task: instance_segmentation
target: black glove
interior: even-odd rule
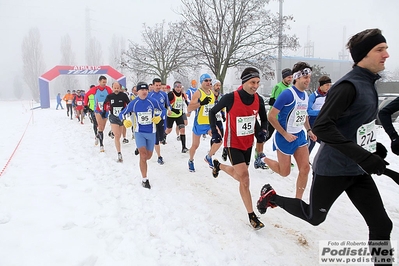
[[[372,154],[375,154],[379,156],[383,159],[385,159],[387,155],[388,152],[384,145],[378,142],[377,141],[376,147],[376,151]]]
[[[375,174],[379,175],[383,174],[386,168],[386,165],[389,164],[385,161],[379,156],[375,154],[370,154],[366,159],[359,163],[358,163],[361,168],[366,172],[371,175],[371,174]]]
[[[399,155],[399,137],[397,133],[396,136],[395,135],[392,139],[391,145],[391,149],[394,154]]]
[[[180,113],[180,109],[172,108],[171,107],[171,111],[175,113],[175,114],[179,114]]]
[[[220,143],[222,140],[222,138],[218,131],[216,130],[217,131],[212,131],[212,137],[211,141],[214,143]]]
[[[200,100],[200,104],[201,106],[206,105],[211,101],[211,97],[208,96],[206,97],[201,101]]]
[[[261,143],[266,142],[267,138],[267,131],[263,130],[260,130],[257,134],[257,139],[258,143]]]
[[[84,106],[84,112],[85,114],[89,112],[90,110],[89,106],[85,105],[87,106]]]
[[[106,118],[106,111],[103,111],[100,113],[102,118]]]

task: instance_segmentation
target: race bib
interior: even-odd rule
[[[176,101],[174,106],[176,106],[173,108],[181,110],[183,105],[182,103],[184,102],[181,101]]]
[[[77,106],[82,106],[83,105],[82,101],[77,101],[76,104],[77,102]]]
[[[118,116],[119,116],[120,113],[122,109],[122,107],[113,107],[113,115]]]
[[[67,104],[72,104],[72,100],[67,100]]]
[[[292,126],[294,127],[298,127],[303,126],[306,120],[307,114],[307,110],[306,106],[304,106],[299,105],[296,109],[294,114],[294,118]]]
[[[215,104],[208,104],[203,106],[203,111],[202,115],[204,116],[208,116],[209,114],[210,109],[212,109],[214,105]]]
[[[254,115],[250,116],[242,117],[237,117],[236,120],[237,132],[237,136],[244,136],[254,134],[255,126],[255,122],[256,116]]]
[[[377,143],[376,139],[376,135],[375,120],[373,120],[373,121],[367,124],[365,124],[359,127],[357,131],[357,144],[366,150],[372,153],[376,151],[376,147]]]
[[[145,125],[152,124],[151,117],[152,119],[152,112],[137,112],[138,123],[142,125]]]

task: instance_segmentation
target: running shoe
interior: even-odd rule
[[[162,156],[159,156],[157,162],[161,165],[165,164],[164,163]]]
[[[123,140],[123,144],[124,142],[125,144],[130,142],[129,141],[127,138],[124,138]]]
[[[214,161],[213,159],[213,164],[214,166],[212,172],[214,178],[217,178],[220,170],[220,163],[216,158]]]
[[[98,140],[97,136],[95,136],[95,145],[97,146],[99,143],[99,138]]]
[[[206,139],[207,134],[206,136],[206,134],[202,134],[203,139]]]
[[[222,157],[223,161],[227,161],[227,149],[225,146],[223,149]]]
[[[180,152],[184,153],[187,153],[188,151],[189,150],[185,147],[181,149],[183,150]]]
[[[134,153],[136,154],[134,155],[139,155],[139,152],[138,148],[136,148]]]
[[[250,223],[255,230],[258,230],[264,227],[264,225],[258,218],[255,214],[255,212],[254,214],[253,212],[249,214],[249,219]]]
[[[146,181],[142,181],[142,185],[144,188],[151,189],[151,186],[148,179]]]
[[[118,155],[118,160],[116,161],[120,162],[123,162],[122,154],[119,152]]]
[[[104,146],[100,146],[100,152],[104,152],[105,150],[104,151]]]
[[[209,166],[212,170],[214,166],[213,167],[212,157],[208,155],[206,155],[204,159],[205,162],[208,163]]]
[[[189,171],[191,172],[195,172],[194,164],[193,160],[191,161],[190,159],[188,162]]]
[[[260,193],[260,197],[257,203],[257,208],[260,213],[263,214],[265,213],[268,207],[274,208],[278,206],[277,205],[271,202],[271,198],[276,194],[275,190],[272,188],[270,184],[265,184],[262,188]]]
[[[165,137],[163,140],[162,138],[161,142],[160,140],[161,144],[166,145],[167,144],[166,139]]]
[[[269,169],[269,168],[262,160],[262,158],[266,157],[264,153],[259,153],[255,158],[254,164],[254,168],[257,169],[259,168],[264,169]]]

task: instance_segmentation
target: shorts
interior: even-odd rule
[[[136,147],[138,148],[145,147],[146,149],[147,150],[152,152],[154,150],[155,140],[155,133],[151,133],[135,132],[135,137]]]
[[[112,124],[116,124],[120,126],[123,126],[123,124],[121,120],[119,119],[120,118],[112,114],[110,114],[108,118],[109,118],[109,122]]]
[[[298,148],[304,146],[308,145],[305,133],[302,129],[300,132],[299,132],[292,135],[298,136],[296,140],[292,142],[288,142],[280,133],[276,131],[276,134],[274,135],[273,146],[273,150],[278,150],[287,155],[293,155]]]
[[[182,125],[184,126],[184,121],[183,116],[179,116],[181,117],[167,117],[167,128],[169,128],[169,129],[173,127],[173,124],[175,121],[177,126]]]
[[[102,118],[105,118],[103,119],[108,118],[109,114],[108,110],[105,114],[105,117]],[[97,110],[93,111],[97,114],[100,114],[100,116],[102,112],[101,112]]]
[[[209,124],[205,124],[199,125],[196,119],[195,118],[194,123],[192,130],[195,135],[200,136],[204,134],[208,134],[208,133],[210,130],[211,129]]]
[[[252,151],[252,147],[251,147],[246,150],[242,150],[234,148],[228,147],[226,147],[227,153],[230,161],[232,165],[236,165],[245,162],[246,166],[250,164],[251,155]]]

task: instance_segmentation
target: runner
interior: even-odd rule
[[[119,162],[123,162],[123,158],[121,153],[121,149],[120,140],[124,127],[121,120],[119,118],[119,114],[123,108],[127,106],[130,101],[127,95],[122,91],[121,86],[118,82],[113,82],[112,86],[113,92],[107,96],[104,102],[104,110],[109,111],[109,120],[111,125],[111,129],[114,134],[114,140],[118,158],[117,161]]]
[[[83,113],[84,105],[84,95],[81,94],[79,90],[78,92],[75,96],[73,100],[73,106],[75,106],[76,114],[78,121],[82,124],[84,124],[83,119],[84,121],[84,111]]]
[[[136,122],[134,126],[135,132],[135,137],[136,145],[139,151],[140,157],[140,169],[142,176],[142,187],[150,189],[151,187],[147,174],[147,162],[152,156],[155,144],[156,124],[160,122],[162,116],[165,116],[166,110],[159,102],[152,98],[147,97],[149,91],[147,83],[141,82],[137,84],[138,97],[129,103],[127,107],[120,112],[119,117],[127,128],[133,125],[130,119],[126,119],[128,114],[132,112],[132,116],[134,116]]]
[[[94,101],[95,107],[94,111],[96,119],[98,126],[98,132],[97,137],[100,143],[100,152],[104,152],[103,135],[103,131],[107,122],[108,112],[103,110],[103,105],[104,101],[108,94],[112,93],[112,89],[107,85],[107,78],[104,76],[99,76],[99,85],[92,88],[85,94],[84,101],[85,106],[89,105],[88,104],[88,98],[90,95],[94,95]]]
[[[70,90],[67,90],[67,94],[64,95],[63,99],[66,103],[67,115],[68,118],[70,114],[70,118],[72,121],[73,111],[72,109],[73,97],[74,99],[73,95],[72,95]]]
[[[194,124],[192,130],[193,131],[192,138],[192,145],[189,151],[190,157],[188,163],[188,167],[190,172],[195,172],[194,161],[194,157],[195,153],[199,146],[200,142],[201,135],[206,134],[212,136],[209,121],[209,111],[214,105],[215,101],[215,97],[211,90],[212,88],[212,80],[209,74],[201,74],[200,80],[201,86],[193,95],[190,103],[189,104],[187,112],[196,111],[195,113]],[[212,157],[222,144],[213,142],[210,150],[204,159],[211,169],[213,167]]]
[[[254,126],[256,122],[258,114],[260,118],[262,131],[258,134],[264,134],[266,130],[267,124],[266,112],[263,100],[256,92],[259,86],[260,80],[259,70],[249,67],[244,70],[241,76],[243,89],[224,95],[216,105],[209,112],[210,125],[212,130],[212,141],[219,144],[222,140],[222,136],[217,126],[217,114],[225,107],[227,112],[226,125],[226,131],[224,139],[224,145],[227,149],[229,158],[232,165],[233,166],[222,164],[217,160],[213,160],[213,169],[212,173],[215,178],[218,177],[220,169],[225,172],[239,182],[239,190],[242,200],[247,211],[250,223],[254,229],[259,229],[265,226],[255,214],[253,210],[251,194],[249,189],[250,183],[248,167],[250,163],[252,148],[254,140],[255,130]]]
[[[276,130],[273,141],[273,148],[277,153],[277,161],[270,159],[263,154],[261,160],[267,164],[273,171],[284,177],[288,176],[291,171],[291,156],[293,156],[297,164],[299,172],[296,184],[296,197],[301,200],[307,184],[308,176],[310,170],[309,161],[309,151],[307,145],[307,141],[305,133],[303,129],[305,128],[311,140],[316,141],[317,137],[312,132],[310,126],[307,112],[308,102],[308,94],[304,91],[308,88],[311,78],[312,68],[305,62],[297,62],[293,68],[293,86],[285,90],[279,95],[268,114],[268,121]]]
[[[268,207],[280,207],[289,213],[315,226],[321,224],[326,218],[329,211],[333,204],[344,191],[345,193],[366,222],[362,227],[367,228],[370,248],[376,239],[378,244],[382,241],[389,242],[393,224],[386,211],[378,189],[371,174],[381,175],[387,169],[384,161],[379,155],[378,147],[382,145],[377,145],[375,130],[375,121],[378,110],[378,96],[376,92],[375,82],[381,77],[377,73],[385,69],[385,60],[389,57],[386,41],[379,29],[369,29],[358,33],[350,38],[347,44],[354,62],[354,68],[332,86],[312,130],[322,140],[314,161],[312,185],[308,204],[298,198],[289,198],[278,195],[270,185],[266,184],[261,190],[261,196],[258,202],[258,209],[261,213],[265,213]],[[352,218],[343,216],[340,221],[334,221],[338,228],[344,226],[346,220]],[[375,136],[367,141],[363,141],[365,136]],[[390,253],[386,259],[393,259]]]
[[[170,106],[168,95],[163,91],[161,91],[161,88],[162,84],[161,79],[157,78],[154,78],[152,82],[153,86],[153,91],[148,93],[148,97],[154,99],[159,102],[159,104],[163,106],[167,110]],[[164,125],[166,117],[167,116],[161,116],[161,118],[160,122],[156,124],[156,130],[155,149],[158,158],[157,161],[160,165],[164,164],[163,158],[161,155],[160,147],[159,143],[161,142],[164,146],[166,144],[165,139],[165,132]]]
[[[186,147],[186,142],[185,127],[183,115],[183,108],[184,98],[181,91],[181,81],[175,81],[173,85],[173,89],[169,92],[168,97],[171,106],[171,110],[168,112],[167,123],[167,128],[165,132],[168,135],[172,130],[174,122],[179,129],[180,139],[182,147],[181,153],[185,153],[189,150]]]

